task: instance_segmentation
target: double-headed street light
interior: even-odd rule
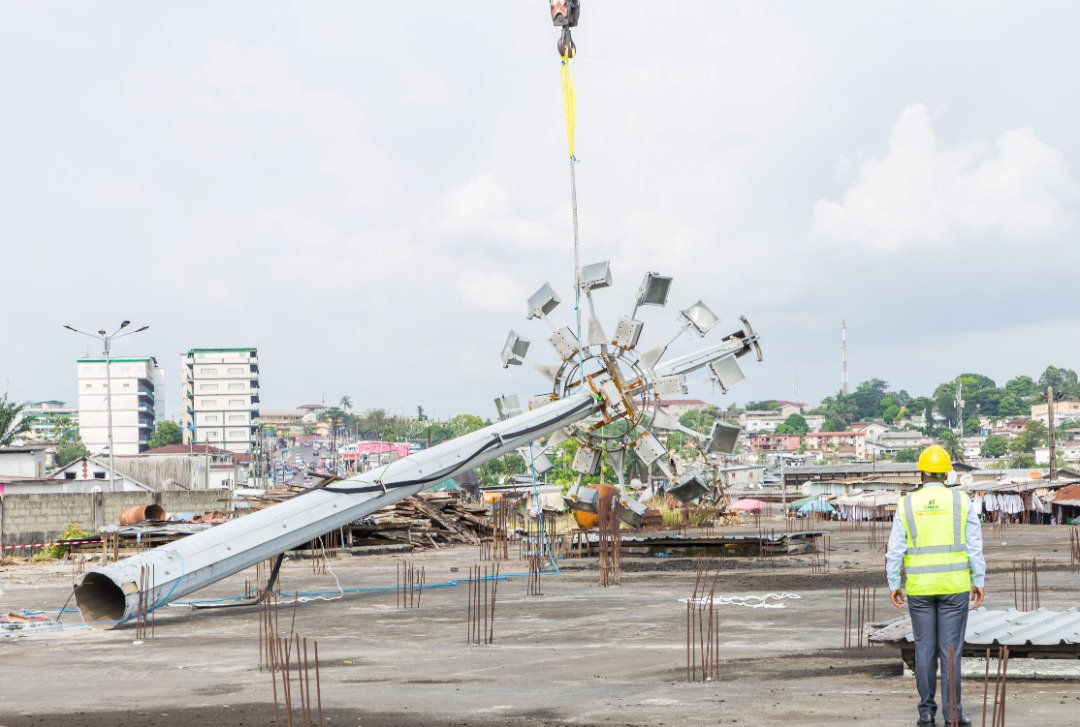
[[[96,335],[75,328],[67,324],[63,324],[63,328],[101,341],[103,345],[106,373],[107,427],[109,463],[110,493],[116,491],[114,459],[113,425],[111,391],[111,345],[114,340],[147,330],[148,325],[121,333],[125,329],[130,325],[130,320],[124,320],[116,331],[107,335],[105,330],[99,330]]]

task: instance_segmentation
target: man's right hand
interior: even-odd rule
[[[978,608],[982,603],[985,597],[985,588],[972,586],[971,594],[972,608]]]
[[[890,600],[895,607],[899,608],[903,608],[904,604],[904,595],[901,589],[890,590]]]

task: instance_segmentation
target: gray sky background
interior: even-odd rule
[[[532,361],[554,362],[542,323],[524,321],[524,299],[545,280],[572,298],[567,168],[555,37],[543,0],[462,3],[416,2],[4,3],[0,6],[0,231],[7,298],[0,320],[0,382],[15,399],[75,398],[75,358],[87,353],[86,340],[60,329],[62,322],[93,330],[129,318],[152,329],[117,344],[117,354],[154,354],[169,376],[160,410],[177,413],[179,354],[193,346],[258,346],[265,409],[351,394],[356,408],[492,415],[495,394],[540,392],[545,382],[532,370],[501,370],[497,353],[510,327],[533,339]],[[695,1],[585,0],[579,29],[577,150],[583,262],[612,258],[616,286],[597,295],[608,328],[629,305],[645,270],[676,277],[669,309],[644,309],[645,341],[658,343],[673,332],[676,310],[701,297],[724,318],[711,338],[727,333],[744,312],[761,334],[766,358],[731,395],[735,401],[790,396],[796,371],[802,399],[818,400],[840,386],[839,325],[847,317],[851,382],[877,375],[916,394],[966,369],[1003,381],[1018,373],[1038,374],[1048,363],[1080,368],[1080,320],[1071,293],[1077,272],[1079,84],[1078,6],[1072,3],[882,2],[783,3]],[[730,402],[701,384],[690,393],[725,405]],[[572,306],[563,304],[555,318],[569,323]]]

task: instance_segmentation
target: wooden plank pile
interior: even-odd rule
[[[479,544],[481,535],[488,531],[487,509],[480,504],[467,502],[460,491],[439,491],[410,497],[388,506],[357,522],[346,526],[353,546],[375,546],[390,543],[403,543],[412,545],[414,549],[436,549],[445,544]]]

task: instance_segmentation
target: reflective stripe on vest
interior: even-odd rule
[[[966,544],[964,499],[959,491],[935,487],[921,489],[904,497],[901,512],[907,538],[907,547],[904,559],[904,569],[907,576],[906,586],[909,595],[936,595],[962,592],[970,589],[971,584]],[[936,504],[935,499],[944,499],[943,507]],[[916,507],[923,522],[916,517]],[[945,509],[951,506],[951,514]],[[952,517],[943,521],[949,513]]]

